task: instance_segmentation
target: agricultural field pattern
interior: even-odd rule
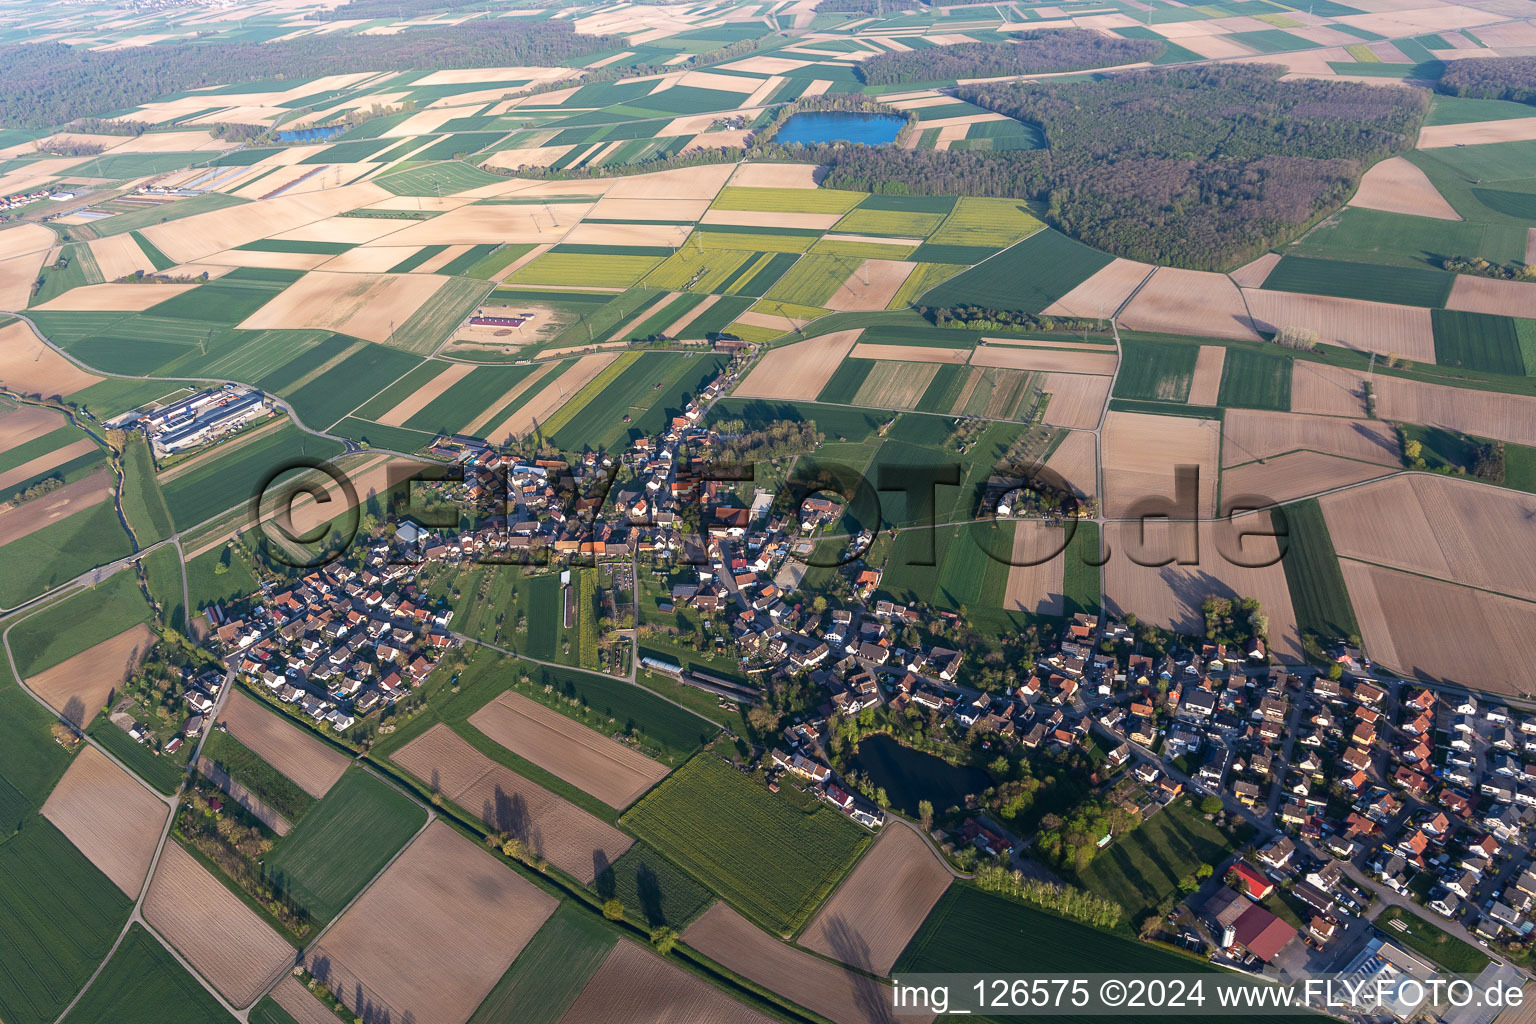
[[[4,1024],[841,1024],[1170,1015],[1523,1024],[1536,997],[1536,55],[1536,0],[242,0],[0,3],[0,1021]],[[1153,1002],[1116,1001],[1107,971]]]

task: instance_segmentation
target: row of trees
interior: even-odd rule
[[[1536,56],[1518,56],[1514,57],[1480,57],[1454,60],[1448,64],[1438,83],[1439,90],[1452,96],[1507,100],[1525,103],[1536,103]]]
[[[1458,254],[1443,258],[1440,263],[1444,269],[1454,273],[1486,277],[1503,280],[1526,281],[1536,281],[1536,265],[1531,264],[1509,265],[1499,264],[1477,256],[1467,257]]]
[[[1019,33],[1015,43],[968,43],[879,54],[857,65],[861,79],[872,85],[943,81],[1089,69],[1153,60],[1164,50],[1164,43],[1154,40],[1124,39],[1082,29],[1041,29]]]
[[[1007,329],[1018,329],[1031,331],[1105,334],[1109,332],[1109,321],[1090,318],[1051,316],[1020,311],[965,306],[961,307],[920,307],[921,314],[939,327],[971,328],[984,330]]]
[[[0,46],[0,121],[10,126],[46,126],[137,105],[168,94],[210,86],[274,79],[300,80],[367,69],[432,70],[506,66],[557,66],[573,58],[623,46],[623,37],[610,35],[578,35],[568,20],[497,19],[411,29],[394,35],[327,34],[267,42],[186,42],[108,50],[92,50],[51,42]]]
[[[975,883],[982,889],[1039,906],[1064,916],[1103,928],[1115,928],[1125,911],[1120,905],[1111,900],[1069,885],[1058,885],[1025,876],[1018,870],[1011,871],[999,865],[981,865],[975,871]]]

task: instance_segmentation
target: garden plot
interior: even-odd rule
[[[305,955],[306,966],[360,1016],[464,1024],[559,903],[444,823],[435,822],[418,837]]]
[[[260,916],[204,868],[193,855],[174,842],[165,843],[143,906],[144,919],[235,1007],[247,1007],[256,1001],[276,978],[294,964],[294,950]]]
[[[1183,518],[1193,514],[1207,519],[1215,514],[1221,422],[1212,420],[1112,411],[1106,415],[1102,436],[1106,513],[1113,517],[1135,515],[1145,499],[1166,499],[1171,503],[1175,495],[1175,467],[1192,466],[1199,470],[1198,495],[1193,508],[1180,508],[1173,514]]]
[[[897,1019],[928,1023],[935,1018],[929,1013],[893,1019],[890,1012],[891,996],[882,983],[796,949],[762,931],[724,903],[717,903],[683,932],[684,941],[718,963],[770,991],[785,993],[792,1001],[838,1024],[888,1024]],[[860,934],[839,929],[837,934],[828,936],[829,944],[845,962],[870,959],[870,951],[859,948]]]
[[[837,960],[847,956],[849,965],[884,976],[890,974],[893,965],[951,881],[950,872],[913,828],[894,821],[799,937],[799,944]]]
[[[667,775],[667,768],[640,753],[516,692],[506,691],[469,718],[470,724],[500,745],[615,808],[625,808]]]
[[[829,334],[773,349],[763,355],[733,393],[737,398],[802,399],[820,393],[857,341],[863,330],[852,330]]]
[[[1157,520],[1107,523],[1103,527],[1109,558],[1102,570],[1106,608],[1117,615],[1135,614],[1144,622],[1187,635],[1204,635],[1203,600],[1209,596],[1258,599],[1268,620],[1270,653],[1288,662],[1299,663],[1305,659],[1277,539],[1272,537],[1243,535],[1274,530],[1268,512],[1231,520],[1196,524]],[[1166,565],[1147,564],[1167,559],[1175,559]]]
[[[1536,600],[1536,547],[1529,543],[1531,523],[1536,520],[1536,495],[1430,474],[1408,474],[1331,495],[1319,501],[1338,555],[1529,600]]]
[[[235,738],[315,798],[323,798],[352,762],[345,754],[330,747],[237,690],[229,695],[220,711],[219,720]]]
[[[1398,155],[1379,162],[1366,171],[1349,205],[1379,211],[1457,221],[1463,219],[1438,191],[1420,167]],[[1425,127],[1421,132],[1421,141],[1425,133],[1464,126]],[[1246,286],[1249,282],[1239,281]]]
[[[1256,328],[1269,332],[1277,332],[1286,328],[1314,332],[1321,343],[1386,355],[1396,354],[1415,361],[1434,363],[1435,355],[1431,310],[1427,308],[1348,298],[1259,289],[1246,289],[1243,293]]]
[[[1261,341],[1251,322],[1240,291],[1229,277],[1221,274],[1164,267],[1156,270],[1131,299],[1120,316],[1120,325],[1140,330]]]
[[[29,678],[26,684],[53,708],[82,728],[89,724],[99,710],[103,708],[117,688],[142,662],[156,639],[146,624],[139,623],[119,634],[101,642]]]
[[[529,850],[587,885],[592,882],[598,872],[597,864],[610,865],[630,847],[632,839],[592,815],[491,760],[446,726],[439,723],[392,755],[392,761],[433,787],[434,791],[475,815],[495,831],[505,832],[524,842]]]
[[[1388,424],[1375,420],[1338,418],[1256,410],[1230,409],[1224,417],[1222,459],[1223,465],[1232,466],[1303,449],[1395,468],[1401,464],[1397,435]]]
[[[1489,637],[1536,636],[1536,604],[1343,558],[1340,563],[1364,643],[1376,663],[1408,676],[1438,682],[1452,681],[1512,695],[1527,694],[1536,686],[1536,665],[1518,645],[1489,642]]]
[[[1150,265],[1117,257],[1112,263],[1097,272],[1044,309],[1046,315],[1104,318],[1112,317],[1155,268]]]
[[[561,1020],[560,1024],[725,1024],[772,1024],[772,1019],[735,1002],[719,988],[697,976],[679,968],[649,950],[630,941],[621,941],[614,947]]]
[[[130,898],[137,899],[147,876],[169,812],[168,807],[137,780],[93,746],[84,746],[42,807],[42,812],[84,855]]]
[[[238,326],[246,330],[308,328],[326,329],[382,343],[389,342],[395,328],[402,325],[447,283],[447,278],[425,275],[397,274],[344,274],[313,270],[285,289]]]

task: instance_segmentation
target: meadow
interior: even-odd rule
[[[627,910],[653,928],[664,925],[680,930],[713,900],[712,894],[680,868],[642,841],[638,841],[593,882],[593,887],[601,898],[619,898]]]
[[[153,459],[147,443],[140,434],[135,434],[130,437],[123,454],[122,509],[141,548],[169,537],[174,531],[173,521],[155,476]]]
[[[132,548],[111,501],[107,500],[75,513],[0,547],[0,558],[8,568],[0,579],[0,607],[11,608],[75,578],[92,568],[132,554]]]
[[[1460,974],[1475,975],[1490,963],[1488,955],[1464,941],[1453,937],[1424,917],[1398,906],[1387,906],[1377,920],[1385,933],[1442,966],[1448,971]],[[1405,927],[1400,931],[1392,922],[1400,922]]]
[[[114,574],[97,586],[84,589],[21,620],[10,629],[9,642],[17,670],[24,678],[34,675],[140,623],[149,621],[150,611],[140,592],[133,572],[124,570]]]
[[[828,806],[818,805],[808,813],[766,790],[760,781],[740,773],[707,752],[694,757],[624,815],[623,822],[640,837],[751,918],[775,932],[790,933],[803,924],[850,867],[868,840],[868,834]]]
[[[1155,906],[1204,864],[1220,864],[1232,851],[1236,837],[1225,834],[1196,811],[1187,797],[1167,806],[1128,833],[1122,834],[1109,846],[1099,852],[1079,877],[1085,889],[1120,903],[1131,919]]]
[[[1339,638],[1358,637],[1359,629],[1323,514],[1316,500],[1310,499],[1283,508],[1289,538],[1288,549],[1283,564],[1297,622],[1304,641],[1312,639],[1325,644]]]
[[[155,790],[167,796],[175,793],[183,781],[192,746],[187,744],[176,754],[157,754],[148,747],[135,741],[121,728],[104,716],[98,715],[87,728],[88,735],[129,768]]]
[[[174,546],[164,545],[144,556],[142,562],[149,591],[155,603],[159,605],[163,622],[172,629],[185,635],[188,631],[182,579],[182,565],[179,552]]]
[[[202,1024],[229,1019],[220,1005],[142,925],[134,924],[102,972],[65,1019],[63,1024],[88,1024],[108,1020],[118,1024]]]
[[[318,925],[328,922],[342,910],[427,821],[426,810],[398,790],[361,767],[354,767],[300,820],[291,834],[283,839],[264,865],[265,874],[308,910],[312,921]]]
[[[7,951],[0,959],[0,1012],[10,1024],[52,1024],[106,955],[132,908],[132,901],[92,864],[49,821],[38,815],[28,818],[18,835],[0,843],[0,943]],[[100,1021],[109,1017],[83,1018]]]

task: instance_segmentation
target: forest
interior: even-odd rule
[[[526,22],[519,18],[410,29],[393,35],[315,35],[262,43],[169,43],[112,50],[91,50],[50,42],[0,46],[0,122],[12,127],[42,127],[135,106],[166,95],[209,86],[276,79],[304,80],[327,75],[372,70],[436,70],[496,66],[555,66],[571,58],[622,46],[621,36],[578,35],[569,21]]]
[[[1460,59],[1449,62],[1438,84],[1440,91],[1458,97],[1507,100],[1524,103],[1536,103],[1536,56]]]
[[[1082,29],[1046,29],[1019,33],[1017,43],[967,43],[880,54],[858,64],[859,74],[868,85],[885,85],[910,82],[937,82],[1097,68],[1152,60],[1162,52],[1164,44],[1155,40],[1124,39]]]
[[[830,164],[827,187],[898,194],[970,194],[1032,199],[1045,203],[1047,218],[1064,232],[1117,256],[1194,269],[1223,269],[1247,261],[1288,240],[1350,195],[1365,167],[1411,147],[1427,107],[1427,97],[1411,91],[1317,81],[1281,82],[1282,68],[1265,65],[1224,65],[1128,72],[1092,81],[989,84],[958,89],[959,98],[1045,129],[1049,150],[948,152],[861,147],[818,147],[811,157]]]

